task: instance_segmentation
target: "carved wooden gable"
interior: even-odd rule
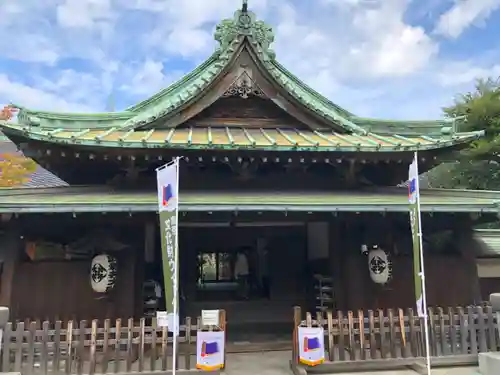
[[[270,128],[285,128],[310,129],[325,128],[324,124],[310,113],[286,97],[286,93],[266,76],[266,72],[256,64],[249,50],[243,47],[241,52],[233,63],[231,68],[210,91],[206,93],[198,102],[194,103],[180,115],[187,119],[179,127],[218,126],[228,126]]]

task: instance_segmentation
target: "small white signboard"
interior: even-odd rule
[[[160,327],[168,327],[168,315],[166,311],[158,311],[156,312],[157,326]]]
[[[168,326],[168,330],[169,332],[173,332],[175,336],[179,336],[180,328],[180,324],[179,315],[175,315],[172,313],[168,313],[167,316]],[[175,325],[175,333],[174,330],[174,323]]]
[[[203,327],[204,326],[219,326],[219,310],[202,310],[201,318]]]

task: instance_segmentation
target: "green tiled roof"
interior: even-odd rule
[[[43,130],[39,128],[29,127],[16,124],[6,124],[3,130],[9,134],[52,143],[80,145],[89,146],[131,148],[162,148],[203,149],[237,149],[275,151],[316,151],[320,152],[341,151],[390,152],[412,151],[417,150],[423,151],[458,145],[464,145],[478,138],[478,133],[458,133],[451,136],[438,136],[434,137],[424,136],[404,136],[397,134],[382,136],[375,133],[368,133],[364,135],[352,134],[341,134],[333,132],[291,129],[248,129],[232,127],[183,128],[140,130],[132,130],[126,131],[120,128],[94,130],[90,129],[71,131],[64,129]]]
[[[39,136],[53,130],[87,132],[98,130],[113,132],[144,131],[152,130],[160,117],[165,124],[182,110],[202,97],[230,70],[242,49],[247,48],[273,85],[292,98],[303,107],[317,115],[336,132],[358,136],[377,135],[381,137],[396,135],[409,138],[422,137],[430,137],[444,140],[436,143],[436,147],[448,147],[454,143],[449,140],[458,139],[467,142],[480,136],[483,132],[460,134],[453,120],[421,121],[401,121],[372,119],[358,117],[324,97],[304,83],[285,68],[276,60],[274,51],[270,48],[274,38],[272,28],[256,18],[255,14],[247,9],[245,4],[241,10],[236,11],[233,18],[221,21],[216,27],[215,38],[219,45],[216,51],[202,64],[177,82],[149,98],[121,112],[85,114],[49,112],[34,110],[19,106],[18,127],[0,121],[0,128],[5,129],[7,136],[12,129],[23,130],[26,137]],[[71,138],[67,138],[68,143],[72,143]]]
[[[387,188],[387,189],[353,192],[280,192],[266,191],[246,193],[242,192],[186,192],[180,194],[180,210],[185,211],[268,211],[333,212],[337,211],[408,212],[407,188]],[[120,212],[124,211],[151,212],[158,211],[157,192],[113,192],[94,188],[66,187],[64,188],[38,189],[10,189],[0,190],[0,212]],[[497,213],[500,201],[500,192],[435,189],[421,190],[422,198],[421,202],[422,212],[474,212]]]

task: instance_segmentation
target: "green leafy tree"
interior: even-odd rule
[[[458,97],[453,105],[444,109],[446,116],[452,118],[463,119],[457,121],[458,130],[464,132],[482,130],[486,131],[484,137],[472,143],[469,147],[458,154],[456,163],[446,163],[436,168],[429,173],[430,186],[437,187],[479,189],[500,190],[500,80],[486,79],[488,80],[478,80],[474,90]]]

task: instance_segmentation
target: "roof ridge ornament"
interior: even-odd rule
[[[271,59],[275,59],[275,52],[269,47],[274,41],[274,35],[272,27],[268,25],[264,22],[256,19],[256,15],[252,11],[248,10],[248,0],[242,0],[242,9],[235,11],[233,19],[224,19],[216,26],[216,30],[213,38],[220,43],[217,52],[221,54],[229,50],[233,44],[241,42],[243,38],[247,38],[252,44],[257,45],[262,52],[268,55]]]

